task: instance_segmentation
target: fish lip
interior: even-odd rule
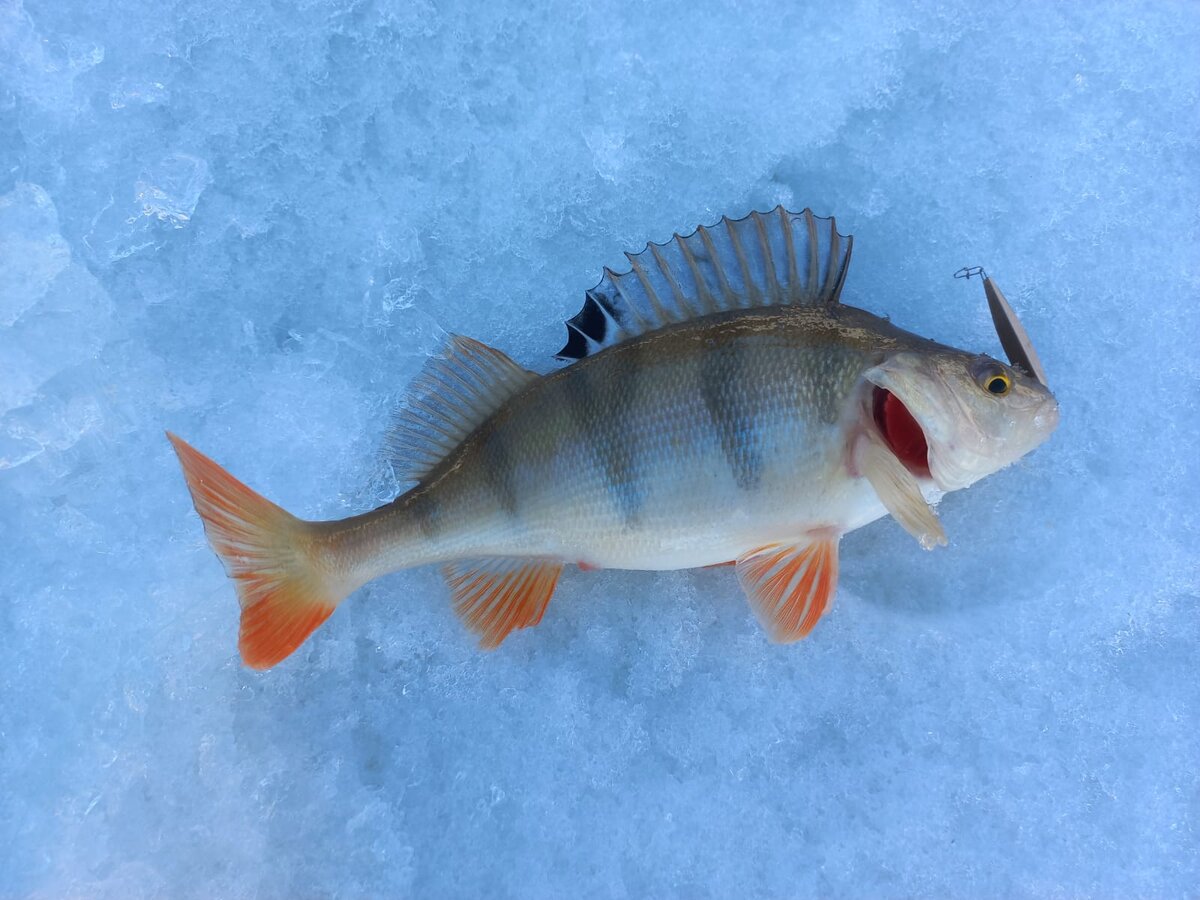
[[[1047,437],[1056,430],[1061,420],[1061,413],[1060,406],[1055,396],[1051,393],[1048,393],[1042,402],[1036,415],[1035,420],[1042,432]]]

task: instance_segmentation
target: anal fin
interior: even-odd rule
[[[512,631],[536,625],[540,621],[563,569],[562,563],[542,560],[498,559],[453,562],[444,567],[443,573],[451,590],[455,612],[469,629],[480,637],[480,647],[494,650]]]
[[[794,642],[808,635],[824,613],[831,608],[838,580],[838,546],[836,537],[801,545],[770,545],[750,551],[736,560],[736,574],[756,616],[772,640],[779,643]]]

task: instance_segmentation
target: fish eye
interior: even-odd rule
[[[993,359],[986,357],[979,357],[972,366],[972,374],[981,389],[996,397],[1006,396],[1010,391],[1015,377],[1007,367]]]
[[[1007,394],[1011,387],[1011,380],[1005,373],[1000,372],[993,373],[985,377],[983,384],[986,390],[990,393],[997,396],[1002,396]]]

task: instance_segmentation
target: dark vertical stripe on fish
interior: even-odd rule
[[[436,492],[425,487],[419,487],[409,495],[407,504],[408,512],[417,525],[425,539],[432,539],[437,537],[442,530],[440,505],[436,497]]]
[[[585,364],[574,367],[562,381],[567,406],[574,424],[589,450],[594,464],[606,479],[608,492],[625,525],[631,527],[636,523],[645,502],[645,490],[638,476],[633,447],[633,435],[619,424],[622,418],[622,406],[628,407],[631,398],[597,390],[592,380],[591,367]],[[636,385],[639,367],[635,352],[627,352],[628,357],[620,375],[627,385]]]
[[[518,509],[518,497],[514,480],[515,472],[504,428],[488,428],[486,434],[481,435],[480,456],[485,480],[503,510],[511,516],[515,516]]]
[[[734,342],[712,348],[700,361],[700,375],[702,392],[705,405],[736,484],[743,491],[755,490],[761,482],[764,464],[762,454],[755,441],[755,418],[752,397],[736,395],[733,386],[744,383],[746,343]]]

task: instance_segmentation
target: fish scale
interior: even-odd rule
[[[890,512],[926,548],[946,541],[931,503],[1020,458],[1044,440],[1057,424],[1058,410],[1024,331],[990,279],[986,289],[1000,335],[1018,367],[927,340],[839,301],[853,242],[831,221],[778,209],[704,228],[629,257],[629,273],[606,273],[568,325],[569,340],[559,355],[573,363],[544,377],[522,369],[497,349],[458,336],[421,371],[387,445],[398,474],[417,483],[390,504],[337,522],[303,522],[266,501],[178,438],[171,436],[211,543],[237,584],[244,615],[239,645],[247,665],[264,668],[285,658],[355,589],[389,571],[432,563],[442,564],[455,610],[486,648],[498,646],[511,631],[540,622],[564,566],[665,570],[735,562],[737,578],[769,636],[785,643],[807,635],[833,603],[840,536]]]

